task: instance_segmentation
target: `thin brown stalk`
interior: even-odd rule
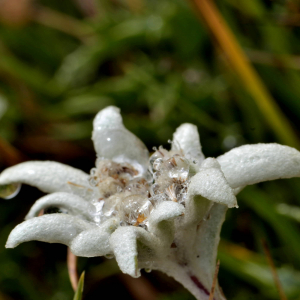
[[[271,253],[266,241],[262,239],[262,243],[265,255],[266,255],[268,263],[270,266],[275,284],[277,289],[280,296],[280,300],[287,300],[287,298],[285,294],[279,278]]]
[[[67,253],[67,260],[68,272],[71,284],[74,291],[76,291],[78,286],[78,282],[77,263],[77,256],[76,256],[71,252],[70,248],[68,248]]]
[[[38,217],[39,217],[43,215],[44,213],[44,209],[43,209],[39,212]]]
[[[215,270],[213,281],[210,293],[209,300],[213,300],[214,298],[214,294],[217,281],[218,273],[219,272],[220,260],[218,260]]]

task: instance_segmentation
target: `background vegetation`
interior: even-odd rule
[[[298,124],[300,117],[300,3],[296,0],[215,0],[216,7],[212,6],[213,0],[197,0],[190,2],[182,0],[0,0],[0,170],[24,160],[40,159],[55,160],[89,171],[94,165],[95,155],[90,137],[94,115],[107,105],[115,105],[121,108],[126,127],[142,139],[149,148],[167,144],[177,126],[185,121],[198,125],[205,156],[217,156],[234,147],[250,143],[276,142],[300,148]],[[219,255],[221,262],[219,281],[228,299],[280,299],[262,245],[262,238],[268,243],[285,292],[288,299],[300,299],[300,191],[299,178],[266,183],[248,187],[238,196],[239,209],[230,209],[223,227]],[[33,188],[24,185],[19,195],[13,200],[0,202],[0,300],[46,299],[57,300],[72,299],[74,294],[68,279],[66,263],[66,246],[31,242],[9,251],[3,247],[11,229],[22,221],[32,203],[43,194]],[[103,258],[79,259],[78,270],[86,272],[84,299],[165,299],[194,299],[182,287],[162,274],[153,272],[135,280],[121,274],[114,261]],[[224,18],[230,29],[220,21],[220,15]]]

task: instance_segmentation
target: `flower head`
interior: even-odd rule
[[[115,257],[122,271],[134,277],[140,276],[140,268],[161,270],[179,281],[199,299],[208,299],[209,291],[212,284],[220,232],[227,208],[237,207],[236,194],[247,185],[267,180],[300,176],[300,153],[292,148],[275,144],[246,145],[232,150],[217,158],[203,158],[197,127],[190,124],[182,124],[174,133],[170,151],[160,147],[149,157],[148,149],[139,139],[125,128],[118,108],[110,106],[99,112],[94,121],[93,139],[97,156],[96,165],[89,174],[56,162],[25,162],[7,169],[0,176],[0,186],[16,187],[19,182],[32,185],[49,194],[37,200],[27,215],[26,220],[15,228],[9,236],[6,247],[13,248],[23,242],[34,240],[68,245],[75,255],[88,257],[99,256]],[[40,211],[51,207],[57,207],[61,213],[48,214],[38,217]],[[214,299],[225,299],[217,286]]]

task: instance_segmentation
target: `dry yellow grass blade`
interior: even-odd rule
[[[257,73],[248,60],[230,29],[214,4],[211,0],[191,0],[203,18],[225,54],[233,68],[242,81],[247,90],[252,96],[263,115],[271,127],[283,143],[300,149],[300,144],[294,131],[290,124],[268,91]]]

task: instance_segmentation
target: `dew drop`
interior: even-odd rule
[[[152,174],[150,170],[149,169],[145,175],[145,178],[148,183],[152,183],[153,179],[153,178]]]
[[[145,268],[145,272],[149,273],[153,270],[152,269],[148,268]]]
[[[88,179],[90,186],[94,187],[98,186],[97,185],[96,177],[92,176]]]
[[[97,171],[97,169],[96,168],[92,168],[90,172],[91,175],[94,176],[96,175]]]
[[[114,258],[114,255],[111,253],[109,253],[105,255],[105,258],[110,259]]]
[[[21,184],[19,183],[12,183],[14,184],[5,185],[1,185],[0,188],[0,198],[7,199],[7,200],[12,198],[16,196],[19,192],[21,188]]]
[[[173,142],[170,138],[168,141],[169,144],[172,144]]]
[[[163,163],[163,159],[161,158],[157,158],[153,163],[153,169],[155,170],[159,170],[161,166]]]
[[[152,184],[150,188],[150,195],[153,196],[159,192],[159,190],[160,186],[157,184]]]

